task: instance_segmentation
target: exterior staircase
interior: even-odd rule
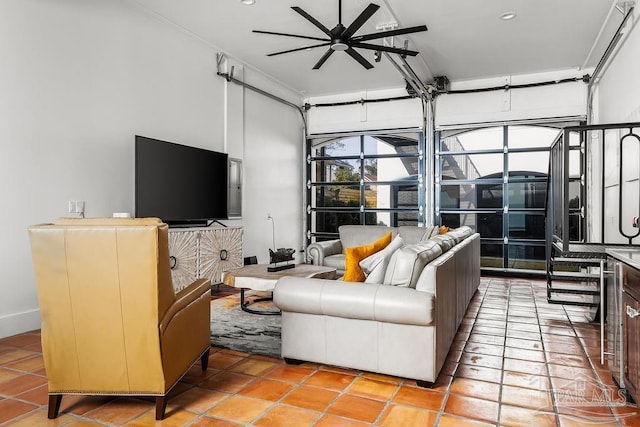
[[[640,230],[633,231],[626,222],[624,216],[630,218],[629,207],[623,208],[629,184],[623,177],[624,154],[640,141],[640,122],[566,127],[551,146],[547,179],[546,224],[547,298],[550,303],[592,307],[594,320],[600,315],[600,308],[604,301],[605,276],[611,274],[605,270],[607,248],[634,245],[634,239],[640,235]],[[590,176],[587,176],[587,159],[590,166]],[[611,212],[618,212],[617,218],[611,216]],[[605,200],[605,188],[609,194]],[[618,177],[617,181],[611,177]]]
[[[604,267],[607,263],[604,245],[586,243],[585,216],[585,177],[586,163],[584,134],[580,134],[579,143],[570,143],[569,133],[565,131],[561,133],[551,147],[547,192],[547,272],[547,299],[549,303],[590,307],[591,321],[598,317],[604,283]],[[570,202],[567,192],[570,183],[578,187],[580,196]],[[562,209],[558,210],[558,198],[553,192],[562,191]],[[579,161],[580,165],[569,165],[570,159]],[[579,170],[579,174],[570,176],[569,170]],[[570,156],[569,152],[575,152],[575,156]],[[559,212],[563,218],[555,217]],[[573,220],[570,224],[569,215]]]
[[[547,266],[547,299],[549,303],[556,304],[590,307],[591,321],[596,320],[599,315],[599,309],[601,301],[601,293],[604,282],[603,274],[606,263],[606,255],[602,246],[598,245],[570,245],[570,251],[564,251],[554,244]]]

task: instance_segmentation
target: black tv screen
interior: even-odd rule
[[[158,217],[170,225],[200,225],[210,220],[227,219],[228,154],[167,142],[141,136],[135,136],[135,217]]]

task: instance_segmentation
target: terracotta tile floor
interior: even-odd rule
[[[480,288],[474,297],[457,335],[442,373],[433,389],[418,388],[412,380],[310,363],[298,366],[288,366],[278,359],[212,348],[208,372],[202,373],[199,364],[194,365],[172,392],[164,422],[154,423],[154,401],[148,399],[70,396],[63,397],[59,418],[54,423],[46,420],[47,388],[38,330],[0,340],[0,426],[89,426],[112,425],[141,426],[227,426],[242,425],[265,426],[485,426],[489,425],[512,426],[625,426],[640,425],[640,410],[619,399],[607,369],[599,364],[599,325],[586,323],[583,309],[547,304],[544,281],[483,277]],[[230,291],[222,286],[213,297],[227,295]]]

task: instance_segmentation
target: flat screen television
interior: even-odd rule
[[[135,136],[135,217],[158,217],[171,226],[188,226],[207,225],[212,220],[227,219],[228,155],[224,153],[167,142],[141,136]]]

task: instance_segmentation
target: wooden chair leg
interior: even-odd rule
[[[48,417],[49,419],[53,419],[57,418],[61,403],[62,398],[62,394],[51,394],[53,395],[49,395],[48,410]]]
[[[164,396],[160,396],[156,398],[156,412],[155,419],[157,420],[161,420],[164,418],[167,402],[167,397],[165,394]]]
[[[416,380],[416,383],[418,387],[422,388],[426,388],[431,389],[436,384],[433,382],[426,381],[420,380]]]
[[[207,370],[208,368],[208,363],[210,352],[210,348],[208,348],[205,352],[200,358],[202,370],[203,372]]]

